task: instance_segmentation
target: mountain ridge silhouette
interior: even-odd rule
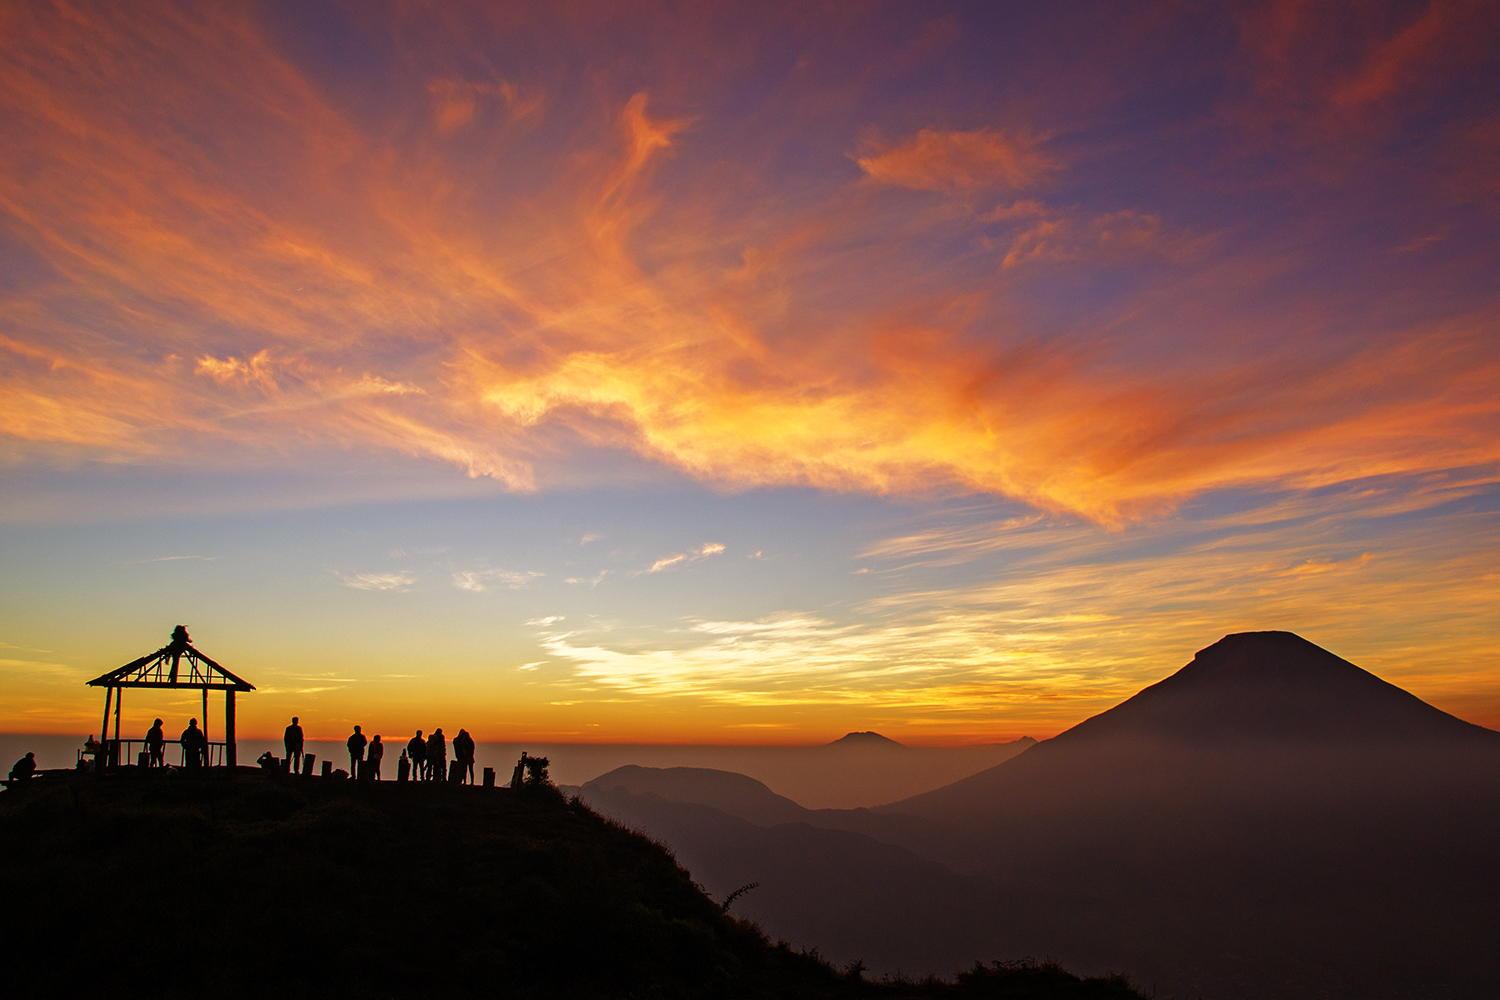
[[[1266,761],[1281,760],[1290,771],[1288,781],[1300,781],[1295,762],[1320,761],[1333,766],[1363,757],[1398,755],[1408,758],[1470,750],[1500,752],[1500,733],[1459,719],[1296,634],[1282,631],[1232,633],[1198,652],[1188,664],[1113,707],[1087,719],[1012,759],[940,788],[875,808],[877,812],[921,816],[945,804],[971,812],[988,810],[987,796],[999,797],[1025,774],[1061,767],[1088,767],[1091,760],[1105,771],[1127,759],[1136,761],[1134,779],[1141,779],[1165,757],[1187,755],[1195,777],[1208,782],[1217,768],[1227,776],[1260,769]],[[1124,786],[1100,786],[1081,775],[1075,778],[1107,799],[1120,796]]]
[[[729,879],[773,870],[778,858],[828,850],[836,843],[811,827],[862,834],[942,865],[955,879],[903,865],[901,887],[863,898],[860,927],[839,927],[837,899],[762,896],[755,915],[767,926],[842,957],[868,956],[898,926],[903,970],[941,969],[955,940],[999,954],[1045,954],[1083,971],[1122,970],[1166,996],[1245,1000],[1300,1000],[1311,995],[1386,1000],[1491,998],[1500,963],[1488,939],[1500,920],[1500,852],[1500,734],[1456,718],[1292,632],[1233,633],[1198,651],[1189,663],[1108,710],[973,776],[872,809],[808,811],[805,823],[777,825],[773,839],[707,816],[706,806],[633,799],[631,820]],[[907,922],[918,902],[927,918]]]
[[[906,749],[906,745],[874,731],[852,731],[824,746],[829,748],[848,747],[899,749]]]
[[[1211,740],[1233,737],[1255,737],[1278,740],[1431,739],[1500,738],[1500,734],[1457,718],[1288,630],[1230,633],[1201,651],[1184,667],[1105,712],[1095,715],[1059,735],[1055,740],[1090,738],[1129,729],[1150,730],[1154,737]]]

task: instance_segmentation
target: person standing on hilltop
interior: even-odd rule
[[[190,718],[189,726],[181,733],[180,740],[185,760],[185,766],[191,769],[195,769],[206,764],[207,748],[207,742],[202,730],[198,728],[198,719]]]
[[[423,737],[423,731],[419,729],[407,743],[407,751],[410,761],[412,779],[416,781],[425,779],[427,744]]]
[[[473,783],[476,745],[474,740],[465,728],[461,728],[453,741],[454,756],[460,767],[460,783]]]
[[[166,741],[163,729],[163,719],[156,718],[147,733],[144,742],[148,757],[148,767],[159,768],[164,766],[164,746]]]
[[[304,749],[304,733],[299,721],[299,717],[294,716],[284,732],[284,743],[286,759],[289,763],[289,769],[292,774],[297,774],[301,772]]]
[[[446,740],[442,729],[439,727],[434,730],[427,743],[427,752],[428,772],[430,780],[441,782],[446,780],[447,751]]]
[[[361,725],[354,725],[352,733],[346,742],[350,760],[350,779],[357,779],[359,775],[360,765],[364,758],[365,749],[368,741],[362,733]]]
[[[384,745],[380,734],[375,734],[368,747],[368,756],[365,766],[368,772],[369,781],[381,781],[381,763],[384,752]]]

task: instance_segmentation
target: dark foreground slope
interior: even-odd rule
[[[803,947],[814,947],[839,965],[860,961],[877,973],[952,970],[977,956],[1020,955],[1004,936],[992,934],[993,914],[1004,911],[1008,902],[982,879],[957,875],[934,860],[856,832],[815,826],[823,814],[805,810],[792,822],[781,821],[779,808],[761,809],[763,796],[743,793],[759,784],[739,775],[703,770],[684,781],[684,769],[625,768],[590,782],[579,791],[584,801],[601,813],[665,843],[709,892],[721,896],[753,881],[757,888],[735,903],[735,911],[754,920],[770,934]]]
[[[242,770],[234,779],[168,774],[46,778],[0,796],[0,940],[5,941],[7,996],[310,996],[701,997],[1133,997],[1120,983],[1079,981],[1055,969],[1014,969],[971,975],[960,984],[868,984],[838,973],[813,958],[768,943],[753,925],[725,916],[662,848],[555,794],[385,784],[372,787],[317,779],[285,781]]]

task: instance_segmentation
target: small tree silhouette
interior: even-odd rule
[[[721,912],[727,913],[734,902],[741,896],[759,887],[759,882],[754,882],[743,885],[736,889],[726,897],[721,907]]]
[[[526,779],[527,784],[538,786],[551,786],[551,781],[549,771],[550,760],[546,757],[528,756],[525,761]]]

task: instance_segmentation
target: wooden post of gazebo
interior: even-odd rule
[[[118,764],[121,744],[135,741],[121,741],[121,708],[123,689],[129,687],[188,689],[196,688],[202,691],[202,727],[205,743],[208,738],[208,694],[211,689],[225,691],[225,725],[223,763],[231,769],[237,765],[235,721],[235,696],[238,691],[253,691],[255,686],[239,677],[193,646],[185,626],[177,625],[173,632],[169,644],[88,682],[90,686],[105,687],[106,695],[100,741],[108,746],[108,752],[100,760]],[[108,734],[111,708],[114,712],[114,736],[112,741]],[[181,670],[186,661],[187,671]]]

